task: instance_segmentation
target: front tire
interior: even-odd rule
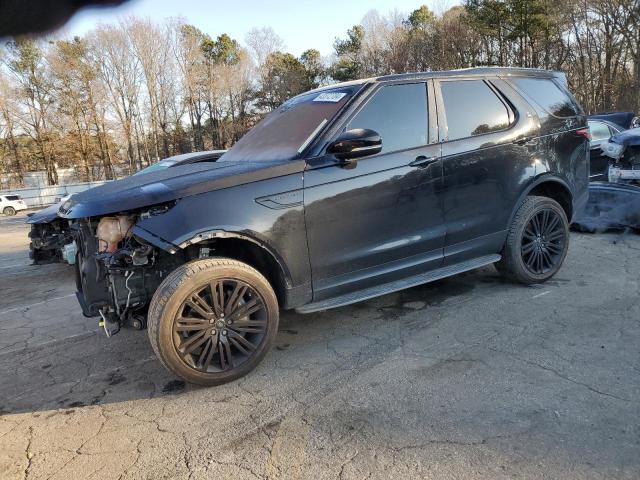
[[[537,196],[528,196],[523,202],[517,211],[507,235],[507,239],[503,248],[501,261],[496,264],[497,270],[511,280],[526,284],[542,283],[554,276],[560,269],[568,251],[569,241],[569,223],[562,207],[552,198]]]
[[[4,215],[9,216],[14,216],[16,215],[16,211],[15,208],[8,206],[9,207],[5,207],[3,211]]]
[[[279,316],[278,302],[272,287],[263,275],[247,264],[227,258],[213,258],[190,262],[178,268],[165,279],[154,294],[148,313],[148,334],[153,348],[161,363],[170,371],[188,382],[208,386],[223,384],[241,377],[253,370],[264,357],[274,342],[278,330]]]

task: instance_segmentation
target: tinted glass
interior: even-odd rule
[[[163,170],[172,166],[177,162],[173,160],[162,160],[145,168],[135,173],[134,175],[144,174],[156,171]]]
[[[300,95],[291,99],[272,112],[260,122],[237,142],[218,162],[235,161],[288,160],[299,156],[326,124],[332,120],[354,94],[361,90],[362,84]]]
[[[9,201],[15,201],[20,200],[20,197],[17,195],[7,195],[6,198]]]
[[[428,141],[428,118],[426,88],[426,84],[421,83],[416,84],[394,85],[382,87],[366,104],[350,122],[347,129],[365,128],[373,130],[380,134],[383,146],[382,153],[427,145]]]
[[[609,139],[611,135],[609,127],[601,122],[589,121],[588,123],[590,131],[592,141],[596,141]]]
[[[460,81],[447,81],[441,82],[441,89],[448,127],[448,139],[452,140],[484,134],[505,129],[510,125],[508,109],[483,80],[462,80]]]
[[[569,117],[577,115],[578,112],[576,107],[569,95],[558,87],[552,80],[548,79],[522,78],[512,78],[511,80],[519,90],[529,97],[540,107],[549,113],[557,117]]]

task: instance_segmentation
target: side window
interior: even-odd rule
[[[542,109],[556,117],[571,117],[577,115],[578,111],[573,101],[568,94],[561,89],[550,79],[526,78],[518,78],[516,77],[511,79],[512,83]]]
[[[373,130],[380,134],[383,146],[382,153],[423,146],[428,143],[428,117],[426,89],[426,83],[418,83],[414,84],[392,85],[381,87],[348,124],[347,129],[365,128]]]
[[[611,135],[609,127],[601,122],[593,121],[589,121],[588,123],[590,131],[592,141],[596,141],[608,139]]]
[[[460,139],[484,134],[505,129],[510,125],[509,112],[504,104],[483,80],[460,80],[458,81],[444,81],[440,82],[448,129],[448,140]]]

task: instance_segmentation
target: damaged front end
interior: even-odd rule
[[[29,255],[34,265],[39,265],[66,261],[73,264],[73,257],[68,253],[72,251],[73,243],[73,233],[69,227],[69,222],[63,219],[56,219],[52,221],[40,223],[32,223],[30,231],[28,235],[30,239],[30,250]]]
[[[577,213],[574,223],[574,228],[588,232],[600,232],[612,229],[640,229],[640,128],[635,128],[613,136],[600,147],[604,156],[609,160],[606,172],[606,181],[598,181],[589,183],[589,199],[583,211]]]
[[[101,324],[109,337],[118,332],[121,327],[128,326],[138,329],[145,328],[146,309],[156,289],[168,274],[183,262],[180,252],[172,254],[150,243],[137,233],[142,233],[136,224],[141,218],[162,214],[172,207],[171,203],[136,212],[128,212],[100,217],[79,219],[73,225],[78,247],[76,269],[77,298],[86,317],[101,317]]]
[[[636,128],[622,132],[613,136],[606,142],[601,145],[602,154],[610,159],[607,175],[607,180],[612,183],[622,183],[640,185],[640,128]]]

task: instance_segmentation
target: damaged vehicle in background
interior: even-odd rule
[[[640,127],[640,117],[633,112],[604,112],[602,113],[593,114],[588,116],[588,120],[602,120],[609,124],[614,125],[619,132],[633,128]]]
[[[32,225],[29,233],[30,243],[30,249],[29,256],[34,265],[62,262],[75,264],[76,247],[71,229],[68,220],[58,216],[59,209],[72,195],[67,195],[52,205],[37,212],[28,215],[27,224]],[[135,173],[134,176],[187,164],[203,162],[216,162],[227,150],[213,150],[211,151],[195,152],[178,155],[161,160]]]
[[[591,149],[591,182],[589,186],[589,200],[585,208],[574,221],[574,227],[579,230],[589,232],[597,232],[612,229],[629,228],[640,231],[640,128],[621,131],[609,136],[605,133],[615,130],[608,124],[605,132],[600,121],[595,124],[590,120],[592,140]]]
[[[77,297],[86,317],[98,317],[109,337],[125,326],[148,327],[148,338],[160,362],[175,375],[195,384],[215,385],[241,377],[257,366],[277,336],[280,308],[309,313],[339,307],[492,264],[509,279],[526,284],[545,282],[559,271],[569,247],[569,220],[587,201],[589,141],[586,117],[567,89],[562,73],[525,69],[481,68],[466,70],[395,75],[333,85],[296,96],[268,115],[214,164],[193,164],[116,181],[73,196],[60,208],[60,215],[71,221],[78,247],[76,267]]]

